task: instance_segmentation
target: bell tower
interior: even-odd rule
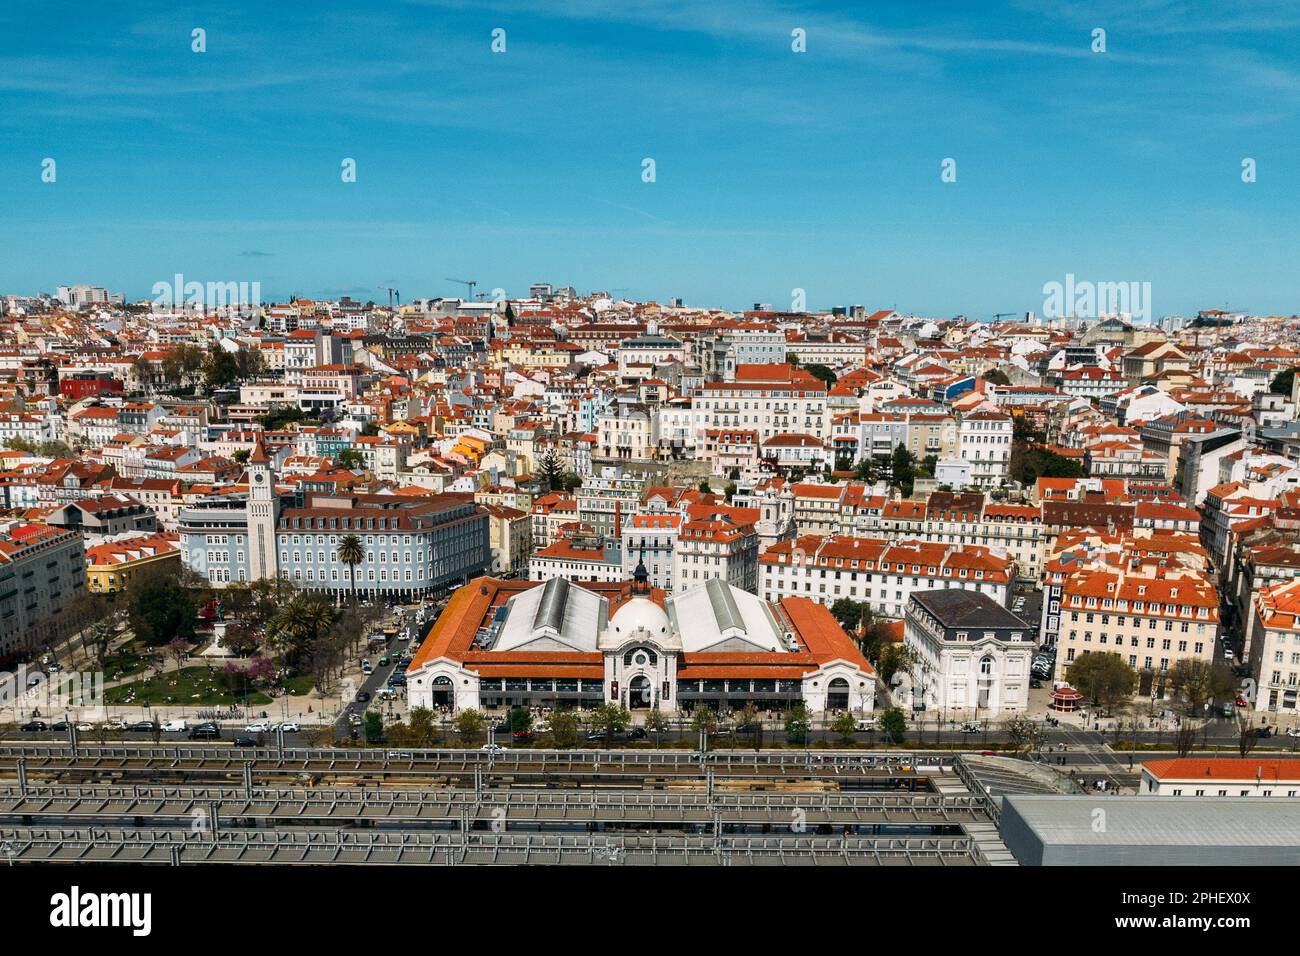
[[[274,477],[271,467],[271,460],[259,434],[247,462],[247,473],[249,488],[247,503],[247,517],[249,537],[249,580],[257,580],[277,575],[277,557],[275,534],[280,502],[274,488]]]

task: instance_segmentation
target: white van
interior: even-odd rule
[[[187,720],[183,718],[177,718],[166,721],[162,725],[161,730],[164,732],[182,732],[187,730],[189,725]]]
[[[868,719],[860,719],[856,721],[855,727],[856,731],[863,732],[867,732],[876,730],[878,725],[878,718],[870,718]]]

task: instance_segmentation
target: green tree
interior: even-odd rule
[[[1011,382],[1006,373],[999,369],[994,369],[985,373],[983,377],[986,383],[1004,386],[1010,386]]]
[[[549,721],[552,744],[557,748],[566,748],[574,746],[577,741],[579,725],[577,716],[570,711],[553,713]]]
[[[482,735],[486,722],[485,716],[481,711],[474,709],[466,709],[457,714],[455,720],[456,730],[462,741],[467,746],[471,745]]]
[[[832,724],[832,730],[844,740],[851,740],[856,728],[856,719],[852,714],[847,712],[841,714],[835,718]]]
[[[881,648],[877,662],[877,672],[883,683],[887,686],[892,686],[894,676],[900,672],[906,672],[910,673],[915,663],[915,654],[907,645],[891,641]]]
[[[834,601],[830,608],[830,612],[848,635],[856,637],[859,628],[869,629],[874,624],[874,613],[867,602],[858,602],[848,598],[839,598]]]
[[[129,601],[128,616],[131,628],[137,637],[148,645],[157,646],[178,639],[193,643],[195,636],[195,623],[198,606],[189,590],[174,576],[165,572],[137,576],[128,592]]]
[[[341,538],[337,547],[338,560],[348,566],[352,600],[355,606],[357,596],[356,585],[356,567],[365,560],[365,548],[359,536],[354,534],[347,534]]]
[[[299,593],[271,619],[266,628],[266,645],[292,670],[298,670],[311,653],[317,651],[319,641],[329,630],[336,620],[336,612],[322,595]]]
[[[1192,718],[1204,718],[1208,705],[1215,701],[1233,695],[1236,689],[1236,683],[1229,668],[1218,662],[1211,663],[1198,658],[1185,658],[1176,662],[1168,673],[1166,684],[1184,716]]]
[[[648,733],[654,737],[656,746],[662,745],[662,734],[667,729],[668,719],[663,712],[654,707],[646,713],[645,726]]]
[[[1068,676],[1072,685],[1108,714],[1129,699],[1137,688],[1138,675],[1118,653],[1086,653],[1068,665]]]
[[[216,347],[212,351],[204,368],[204,379],[209,388],[218,388],[227,386],[238,380],[239,374],[238,365],[234,356],[221,347]]]
[[[911,495],[914,486],[916,458],[901,441],[895,449],[891,458],[891,484],[895,487],[899,488],[905,497]]]
[[[708,479],[702,479],[698,486],[699,491],[704,494],[711,494],[712,490],[711,485]]]
[[[520,706],[511,709],[508,713],[507,719],[511,733],[524,731],[525,732],[531,730],[532,720],[532,715],[528,708]]]
[[[809,715],[805,704],[801,702],[796,702],[784,712],[784,728],[788,742],[795,745],[802,745],[808,742],[810,726]]]
[[[1033,485],[1039,477],[1066,478],[1084,478],[1084,470],[1079,462],[1065,457],[1046,448],[1028,446],[1022,443],[1014,443],[1008,462],[1008,474],[1012,479],[1025,485]]]
[[[728,482],[724,490],[724,498],[727,504],[730,504],[738,489],[735,482]]]
[[[814,363],[804,366],[804,370],[810,374],[815,378],[825,383],[829,389],[834,386],[838,377],[830,368],[823,364]]]
[[[887,741],[896,745],[903,742],[906,730],[906,717],[901,708],[890,708],[883,713],[880,719],[879,726]]]
[[[411,746],[430,748],[438,743],[439,730],[433,712],[427,707],[415,707],[410,712],[408,726]]]
[[[694,708],[691,714],[691,724],[697,735],[701,732],[711,734],[717,729],[719,722],[717,712],[710,706],[705,705]]]
[[[612,742],[615,735],[622,732],[631,724],[631,713],[627,708],[612,702],[605,702],[593,710],[589,719],[593,729],[603,733],[607,744]]]
[[[359,450],[351,448],[341,450],[336,456],[335,460],[339,467],[343,468],[350,471],[355,471],[364,467],[365,460],[363,455]]]
[[[854,470],[857,480],[872,484],[880,480],[880,463],[872,456],[868,456],[859,460]]]
[[[545,446],[538,455],[536,466],[536,478],[544,483],[549,490],[554,491],[559,490],[563,485],[565,474],[564,463],[558,449],[553,446]]]
[[[1275,375],[1270,383],[1270,392],[1289,396],[1292,392],[1296,368],[1289,368]]]
[[[377,711],[367,710],[364,717],[364,732],[367,743],[377,743],[384,741],[384,730],[382,717]]]

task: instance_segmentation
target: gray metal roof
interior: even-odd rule
[[[1108,797],[1103,795],[1065,796],[1008,795],[1004,797],[1003,813],[1011,808],[1045,845],[1175,846],[1188,847],[1294,847],[1300,854],[1300,800],[1293,798],[1235,797],[1166,797],[1154,796]],[[1097,816],[1096,810],[1104,810],[1104,817]]]
[[[959,588],[948,588],[929,591],[914,591],[911,598],[936,617],[945,627],[1026,628],[1027,623],[988,595]]]

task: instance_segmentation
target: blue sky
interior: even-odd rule
[[[33,292],[84,280],[140,297],[177,272],[201,281],[261,281],[264,297],[347,295],[387,300],[381,285],[415,296],[461,293],[449,275],[521,295],[533,280],[737,309],[761,300],[784,308],[801,287],[811,309],[853,303],[942,315],[1041,310],[1046,281],[1151,281],[1155,315],[1226,305],[1260,311],[1300,312],[1300,4],[1260,2],[950,3],[783,3],[776,0],[461,2],[271,4],[228,2],[205,4],[6,3],[0,23],[0,292]],[[1258,182],[1241,182],[1242,157],[1257,160]],[[207,53],[190,52],[193,28],[207,30]],[[343,158],[357,160],[357,182],[340,182]],[[792,29],[807,30],[807,53],[791,52]],[[506,54],[490,52],[492,29],[506,30]],[[57,182],[41,183],[43,158],[57,160]],[[957,182],[940,182],[941,161],[956,159]],[[1092,53],[1092,29],[1105,28],[1107,53]],[[657,182],[641,182],[642,158],[655,159]]]

